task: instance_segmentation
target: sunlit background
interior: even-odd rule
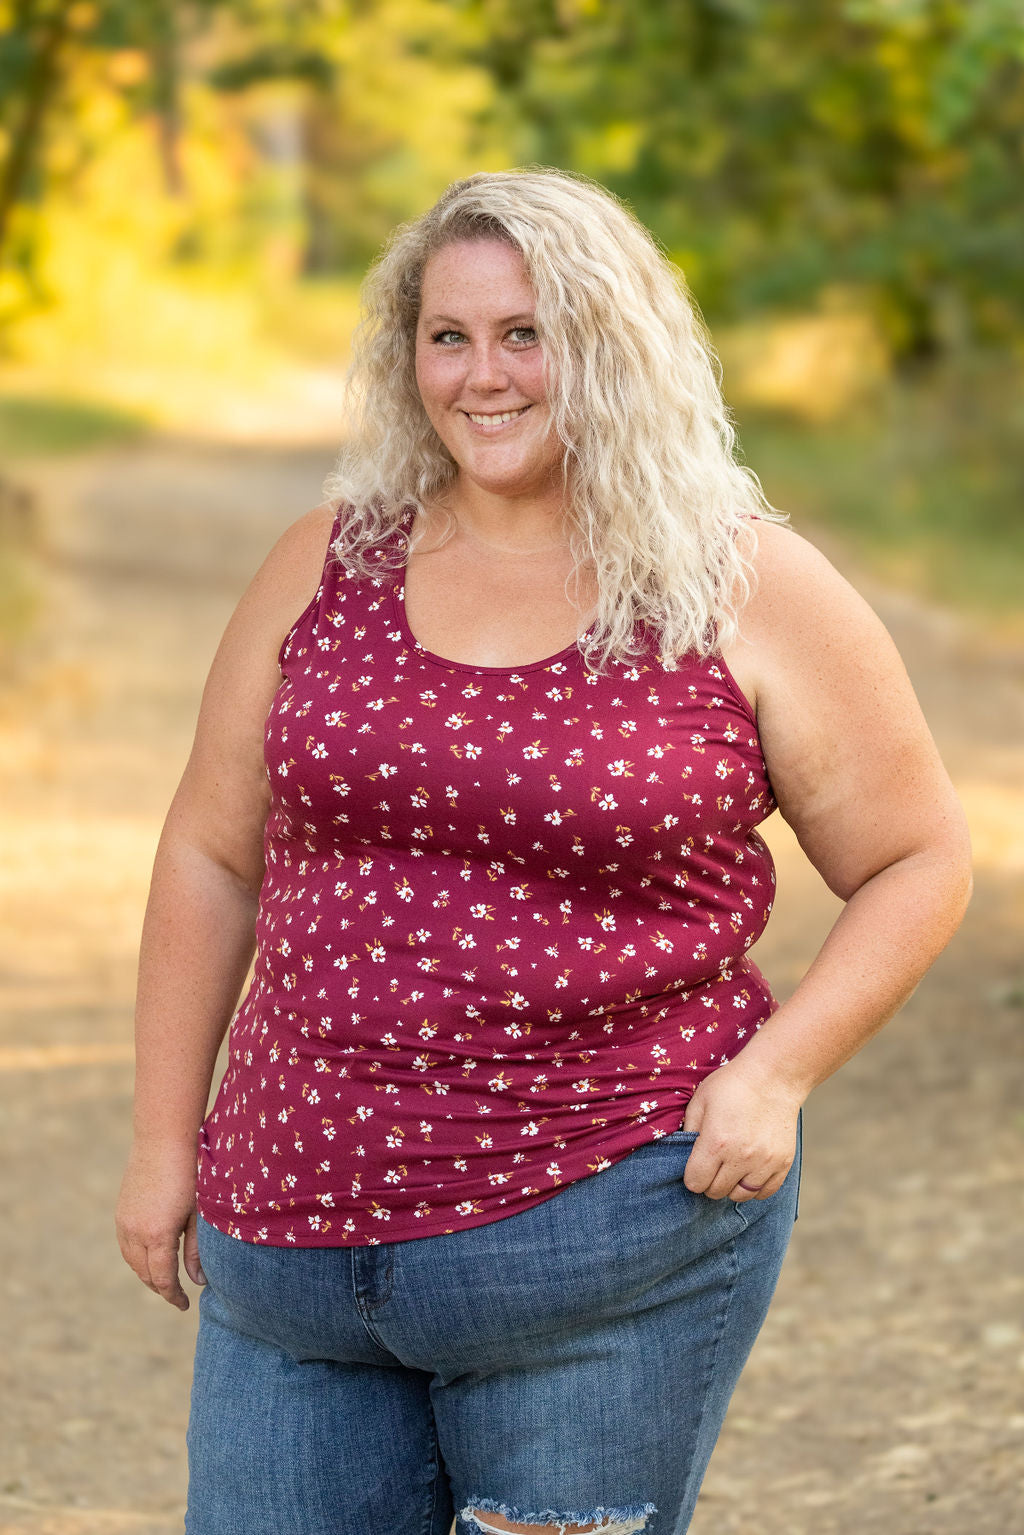
[[[0,1094],[5,1173],[6,1404],[0,1407],[0,1535],[179,1529],[190,1329],[119,1267],[109,1216],[129,1132],[131,1003],[139,925],[159,823],[184,761],[209,656],[238,594],[278,532],[315,502],[344,428],[338,401],[363,272],[396,222],[420,214],[454,177],[537,162],[588,173],[626,199],[683,270],[712,330],[743,450],[770,498],[855,579],[892,628],[969,810],[978,856],[978,895],[964,934],[895,1025],[811,1101],[815,1148],[788,1273],[702,1496],[693,1535],[961,1535],[1010,1535],[1024,1471],[1024,1256],[1004,1201],[1019,1197],[1024,816],[1024,17],[1016,0],[76,0],[0,0],[0,896]],[[795,983],[836,907],[780,828],[773,833],[783,892],[763,963],[782,994]]]

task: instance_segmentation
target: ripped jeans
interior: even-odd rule
[[[351,1249],[267,1248],[228,1238],[200,1219],[200,1255],[208,1283],[202,1294],[190,1423],[188,1535],[449,1535],[476,1535],[507,1521],[600,1528],[603,1535],[684,1535],[733,1389],[767,1311],[795,1220],[801,1149],[782,1188],[768,1200],[737,1204],[690,1193],[681,1180],[696,1134],[678,1130],[523,1212],[455,1234]]]

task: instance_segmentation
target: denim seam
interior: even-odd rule
[[[716,1321],[716,1333],[710,1359],[702,1382],[700,1404],[693,1441],[695,1448],[699,1444],[708,1402],[708,1397],[728,1319],[734,1293],[739,1274],[739,1263],[736,1247],[736,1237],[729,1238],[728,1246],[730,1269],[728,1289],[723,1297]]]
[[[430,1485],[429,1504],[423,1526],[424,1535],[433,1535],[435,1514],[437,1510],[438,1490],[441,1468],[438,1436],[435,1421],[431,1411],[428,1427],[430,1439],[430,1463],[433,1469],[433,1474]]]
[[[362,1249],[350,1248],[352,1290],[354,1303],[362,1326],[373,1343],[388,1354],[392,1353],[373,1325],[372,1313],[377,1307],[365,1303],[359,1289],[356,1266],[357,1253]],[[390,1284],[388,1294],[376,1306],[383,1305],[390,1297]]]

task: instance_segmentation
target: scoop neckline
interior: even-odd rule
[[[425,648],[415,637],[408,622],[404,599],[405,585],[404,566],[396,575],[391,594],[393,609],[403,638],[418,657],[449,671],[496,675],[508,677],[548,668],[579,653],[579,640],[587,637],[592,631],[588,628],[578,639],[551,656],[522,664],[507,666],[495,666],[457,661],[443,657]]]

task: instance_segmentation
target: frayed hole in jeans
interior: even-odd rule
[[[547,1510],[540,1514],[524,1514],[506,1505],[493,1504],[490,1499],[467,1505],[461,1512],[461,1518],[471,1522],[485,1535],[549,1535],[554,1530],[560,1535],[637,1535],[645,1529],[649,1515],[657,1510],[650,1504],[638,1509],[598,1509],[591,1513],[577,1512],[562,1514]]]

